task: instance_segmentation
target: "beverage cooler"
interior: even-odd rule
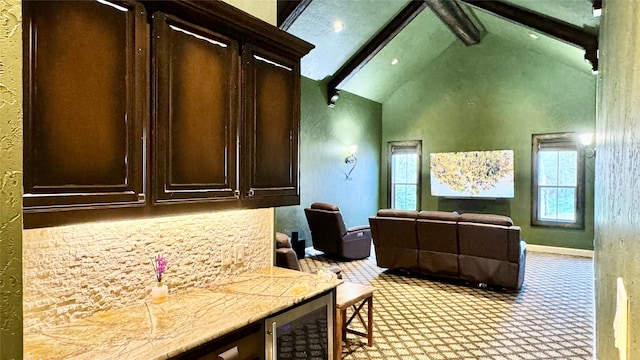
[[[265,319],[265,356],[267,360],[303,359],[324,360],[333,360],[334,313],[335,309],[334,291],[306,302],[294,308]]]

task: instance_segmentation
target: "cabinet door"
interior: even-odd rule
[[[265,340],[264,325],[261,322],[248,325],[231,333],[213,340],[194,349],[188,351],[170,359],[173,360],[219,360],[224,355],[228,358],[233,358],[239,360],[263,360],[265,357]],[[229,353],[237,353],[235,357]]]
[[[144,8],[133,1],[23,1],[24,11],[25,86],[24,129],[24,212],[36,212],[70,208],[143,205],[145,200],[143,182],[143,131],[148,110],[146,88],[148,30]]]
[[[153,170],[152,185],[154,192],[154,203],[193,202],[224,200],[235,200],[237,196],[237,125],[239,114],[239,50],[236,42],[226,37],[160,12],[153,15],[153,78],[154,103],[152,123],[153,145]]]
[[[300,79],[299,60],[281,56],[251,45],[246,45],[243,49],[243,85],[245,108],[245,117],[243,125],[243,172],[242,176],[244,201],[261,207],[266,203],[273,206],[299,204],[298,146],[300,109]]]

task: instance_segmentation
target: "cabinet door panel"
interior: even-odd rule
[[[143,143],[142,138],[146,108],[146,79],[145,72],[147,31],[143,7],[132,2],[102,3],[90,1],[73,2],[63,1],[29,2],[25,3],[25,180],[25,194],[24,203],[26,211],[57,206],[81,206],[114,203],[143,204]]]
[[[299,196],[298,177],[299,100],[300,96],[299,69],[299,61],[283,57],[252,46],[246,46],[243,50],[244,62],[245,95],[244,152],[245,171],[244,178],[245,196],[257,198],[279,196]]]
[[[238,48],[235,42],[223,36],[161,13],[155,13],[153,35],[155,91],[154,127],[155,179],[155,201],[199,201],[235,199],[236,179],[236,126],[238,114]]]

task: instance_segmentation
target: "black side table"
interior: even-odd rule
[[[305,256],[305,241],[304,236],[301,236],[300,232],[294,231],[291,234],[291,240],[292,246],[296,254],[298,259],[303,259]]]

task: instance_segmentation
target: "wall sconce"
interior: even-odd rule
[[[592,0],[593,17],[598,17],[602,15],[602,0]]]
[[[352,181],[351,175],[352,171],[353,171],[357,164],[357,159],[355,155],[355,154],[357,150],[357,145],[351,145],[348,147],[350,154],[350,155],[345,158],[345,163],[348,164],[352,164],[351,168],[347,174],[346,175],[346,180]]]
[[[329,92],[328,95],[328,107],[333,108],[335,107],[337,101],[338,101],[340,93],[339,90],[334,90],[333,92]]]
[[[595,155],[596,149],[590,145],[593,143],[593,133],[584,133],[579,135],[580,141],[582,145],[586,147],[585,152],[585,157],[589,158],[593,158]]]

